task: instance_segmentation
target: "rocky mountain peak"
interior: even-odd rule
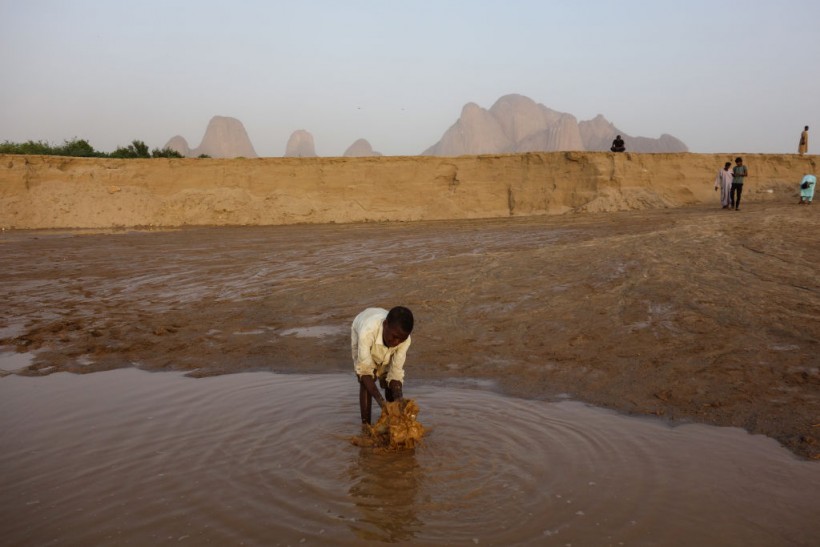
[[[200,145],[194,149],[190,149],[186,140],[178,135],[169,140],[166,146],[187,157],[196,157],[204,154],[216,158],[223,158],[246,157],[251,158],[258,157],[253,147],[242,123],[235,118],[219,116],[214,116],[210,121]]]
[[[191,157],[191,150],[186,139],[180,135],[176,135],[169,140],[166,144],[164,148],[170,149],[175,151],[184,157]]]
[[[353,143],[344,153],[344,157],[358,157],[381,156],[382,154],[373,150],[371,145],[366,139],[360,138]]]
[[[488,154],[543,151],[586,150],[608,150],[614,137],[620,133],[626,142],[628,151],[641,152],[684,152],[688,150],[685,144],[670,135],[663,135],[658,139],[642,137],[632,137],[621,131],[599,114],[591,120],[580,122],[571,114],[555,111],[523,95],[509,94],[501,97],[487,110],[474,103],[468,103],[462,108],[461,117],[447,130],[439,141],[421,154],[426,155],[456,156],[467,154]]]
[[[214,116],[209,123],[202,141],[197,149],[192,151],[196,156],[206,154],[214,158],[257,157],[243,124],[236,118],[220,116]]]
[[[305,130],[297,130],[292,133],[286,146],[285,157],[316,157],[314,140],[312,134]]]

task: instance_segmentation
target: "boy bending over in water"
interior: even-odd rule
[[[410,345],[414,319],[411,310],[398,305],[389,311],[381,308],[367,308],[355,317],[351,329],[351,345],[354,367],[359,383],[359,399],[362,424],[370,424],[372,401],[374,397],[381,408],[386,400],[390,402],[403,399],[402,386],[404,375],[403,369],[407,351]],[[384,398],[376,385],[376,378],[385,392]]]

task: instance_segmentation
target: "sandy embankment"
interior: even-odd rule
[[[253,225],[377,221],[404,221],[485,218],[672,207],[715,201],[712,183],[717,169],[730,157],[726,154],[630,154],[562,152],[444,158],[430,157],[203,159],[167,159],[129,160],[0,155],[0,227],[20,229],[203,225]],[[816,172],[816,156],[779,155],[745,155],[751,173],[743,197],[748,201],[766,200],[795,192],[796,183],[806,172]]]

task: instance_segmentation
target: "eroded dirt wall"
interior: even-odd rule
[[[608,211],[680,206],[717,200],[712,186],[718,168],[733,157],[727,154],[631,154],[561,152],[454,157],[276,158],[236,159],[160,159],[130,160],[0,155],[0,227],[7,229],[98,228],[140,226],[237,225],[460,219]],[[805,173],[816,172],[817,156],[777,155],[743,155],[750,172],[743,196],[747,203],[763,200],[790,200],[797,192],[797,183]]]

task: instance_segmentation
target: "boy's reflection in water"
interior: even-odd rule
[[[351,480],[350,495],[361,512],[349,525],[352,531],[362,539],[389,542],[407,541],[413,539],[422,527],[423,523],[416,515],[417,507],[416,499],[422,478],[422,469],[418,464],[413,450],[394,452],[378,453],[369,448],[362,448],[356,461],[349,470]]]

